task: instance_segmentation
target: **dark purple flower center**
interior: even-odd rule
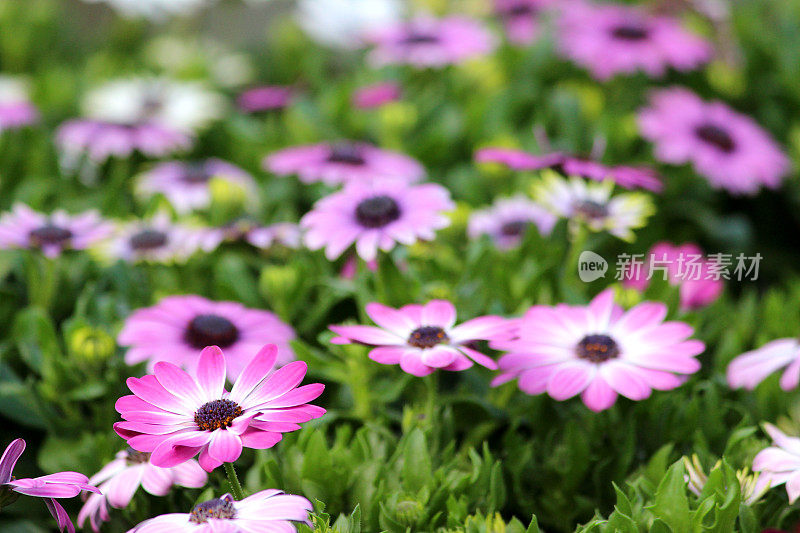
[[[423,326],[412,331],[407,340],[407,343],[412,346],[423,349],[431,348],[441,343],[449,341],[449,339],[445,332],[441,327],[435,326]]]
[[[609,214],[607,205],[590,200],[579,201],[574,207],[576,213],[590,220],[596,220],[604,218]]]
[[[524,2],[520,2],[501,11],[501,15],[503,15],[509,18],[514,18],[533,15],[538,11],[532,4]]]
[[[403,38],[402,43],[406,45],[434,44],[439,42],[439,38],[435,35],[428,33],[413,31],[411,31],[408,35]]]
[[[225,499],[214,499],[201,503],[194,507],[190,514],[189,521],[196,524],[201,524],[205,523],[210,519],[233,519],[236,515],[236,510],[232,501]]]
[[[502,225],[500,229],[500,233],[504,236],[511,237],[517,237],[523,235],[526,231],[530,224],[530,222],[526,220],[520,220],[508,222]]]
[[[230,427],[235,419],[243,413],[242,409],[237,403],[227,399],[214,400],[203,405],[195,412],[194,420],[199,429],[205,431],[213,431]]]
[[[400,218],[401,212],[400,208],[394,199],[385,195],[381,195],[365,199],[360,202],[356,208],[356,218],[359,224],[367,228],[378,228],[383,227]]]
[[[201,162],[191,162],[185,164],[181,178],[181,181],[190,184],[203,184],[208,182],[211,178],[211,176],[207,170],[205,164]]]
[[[356,166],[363,166],[365,161],[358,146],[348,143],[334,144],[330,149],[330,152],[326,161],[333,163],[338,163]]]
[[[133,235],[130,239],[130,245],[133,250],[151,250],[159,248],[167,244],[168,239],[167,234],[161,231],[151,229],[147,229]]]
[[[726,153],[732,153],[736,148],[736,143],[727,130],[719,126],[708,123],[700,126],[696,128],[695,133],[700,139]]]
[[[33,243],[38,246],[47,245],[55,245],[62,244],[69,240],[74,234],[68,229],[48,223],[42,227],[32,230],[29,235],[30,238]]]
[[[215,314],[201,314],[192,319],[187,328],[185,334],[185,339],[188,344],[197,349],[202,349],[208,346],[217,346],[224,348],[232,345],[239,339],[239,330],[229,319]]]
[[[132,466],[149,462],[150,457],[150,453],[142,452],[135,450],[132,448],[128,448],[126,451],[126,455],[125,459],[127,466]]]
[[[617,39],[629,41],[641,41],[646,39],[649,35],[648,29],[641,25],[631,24],[615,26],[611,32],[612,36]]]
[[[579,358],[587,360],[594,363],[601,363],[619,356],[620,351],[616,341],[607,335],[601,334],[586,335],[578,344],[576,348],[576,352]]]

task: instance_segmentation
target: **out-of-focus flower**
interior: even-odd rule
[[[495,37],[481,23],[476,20],[460,16],[452,16],[440,19],[420,17],[398,25],[390,26],[383,29],[377,28],[367,37],[375,46],[370,55],[370,60],[377,66],[396,64],[407,64],[420,68],[432,67],[437,68],[459,63],[491,53],[496,45]]]
[[[503,22],[508,39],[513,43],[520,45],[528,45],[538,38],[541,32],[542,19],[546,11],[557,5],[557,0],[494,0],[494,11]]]
[[[167,531],[177,533],[210,533],[214,531],[237,533],[273,532],[290,533],[296,532],[296,528],[291,522],[307,522],[312,505],[307,499],[300,496],[287,495],[278,490],[270,489],[259,492],[240,501],[235,501],[230,494],[203,502],[195,506],[190,513],[174,513],[162,515],[148,520],[134,527],[129,533],[161,533]]]
[[[215,345],[225,349],[229,377],[236,378],[255,353],[268,341],[278,345],[278,365],[282,366],[296,358],[288,342],[295,338],[294,330],[270,312],[258,309],[250,309],[237,302],[217,302],[193,295],[166,297],[154,306],[137,310],[127,318],[118,338],[119,345],[129,347],[124,360],[131,366],[146,360],[150,372],[158,361],[166,361],[195,372],[200,351],[207,346]]]
[[[76,215],[70,215],[63,211],[59,210],[47,215],[35,211],[21,203],[15,203],[11,211],[0,216],[0,248],[26,248],[40,250],[46,257],[53,258],[58,257],[63,251],[71,249],[76,250],[86,249],[109,236],[113,230],[113,224],[102,219],[97,211],[89,211]]]
[[[594,232],[606,231],[622,240],[631,241],[635,238],[633,230],[644,226],[647,220],[654,212],[654,207],[648,195],[638,192],[628,192],[612,196],[614,182],[610,180],[599,182],[588,182],[578,177],[564,178],[552,171],[548,170],[542,173],[542,179],[534,185],[534,197],[544,206],[558,216],[568,219],[570,223],[584,225]]]
[[[754,472],[759,472],[770,488],[785,484],[790,504],[794,503],[800,496],[800,438],[788,436],[771,424],[764,424],[764,428],[773,440],[773,445],[759,452],[754,459],[752,468]]]
[[[239,167],[220,159],[212,158],[207,160],[191,162],[172,161],[159,164],[139,177],[137,187],[137,191],[147,198],[162,193],[179,214],[185,214],[195,210],[201,210],[210,207],[212,198],[210,184],[212,180],[220,180],[242,189],[244,195],[251,199],[256,197],[256,183],[252,176]]]
[[[344,141],[286,148],[267,156],[263,164],[266,169],[280,176],[297,175],[303,183],[323,182],[329,185],[347,184],[353,182],[369,183],[379,178],[387,179],[391,178],[407,182],[417,182],[425,176],[425,169],[419,162],[407,155],[378,148],[369,144]]]
[[[435,231],[449,226],[449,219],[444,213],[455,208],[447,189],[437,184],[410,185],[396,180],[381,181],[377,180],[369,184],[353,183],[342,190],[318,201],[312,210],[302,218],[300,225],[305,231],[305,244],[312,250],[324,248],[326,257],[330,260],[335,260],[354,243],[358,254],[365,261],[375,260],[379,249],[385,252],[391,251],[398,242],[405,245],[411,245],[420,239],[431,240],[435,237]]]
[[[116,348],[116,344],[114,338],[104,330],[100,328],[88,326],[83,326],[71,332],[68,339],[68,344],[70,352],[75,358],[84,363],[94,364],[105,361],[113,355]]]
[[[251,88],[241,93],[237,100],[238,105],[240,109],[248,113],[252,113],[282,109],[289,106],[295,96],[295,91],[292,87],[284,86],[268,85]]]
[[[302,232],[297,224],[286,222],[281,222],[264,226],[259,224],[252,220],[245,217],[233,221],[223,226],[204,230],[202,249],[216,249],[222,242],[246,242],[260,249],[267,249],[275,245],[280,245],[297,250],[302,244]]]
[[[781,369],[786,368],[780,379],[781,389],[788,390],[796,389],[800,380],[800,341],[796,338],[784,338],[771,341],[757,349],[742,354],[733,359],[727,368],[727,379],[730,386],[734,388],[744,388],[752,390],[772,373]]]
[[[768,476],[762,476],[757,473],[751,474],[748,468],[742,468],[735,473],[740,486],[740,492],[744,505],[752,506],[760,500],[770,487]],[[700,496],[707,482],[708,477],[703,468],[698,456],[694,454],[691,459],[684,456],[683,461],[686,473],[685,478],[689,490],[695,495]],[[711,470],[712,472],[721,466],[722,462],[718,460]]]
[[[557,220],[556,216],[537,203],[523,196],[517,196],[498,200],[490,208],[476,211],[470,217],[468,227],[469,238],[476,239],[485,234],[491,237],[499,249],[508,249],[517,246],[532,225],[543,235],[548,235],[551,231]]]
[[[571,156],[557,152],[539,155],[532,154],[525,151],[505,148],[482,148],[475,153],[475,160],[479,163],[498,163],[518,171],[533,171],[549,168],[565,176],[576,176],[597,181],[611,180],[623,188],[631,189],[640,188],[658,192],[664,187],[654,170],[646,167],[622,165],[610,166],[593,160]]]
[[[719,297],[724,288],[724,282],[721,276],[713,276],[714,262],[704,258],[703,252],[697,245],[689,243],[678,246],[665,242],[655,243],[646,256],[646,260],[640,265],[628,265],[623,275],[623,286],[643,291],[650,285],[650,274],[660,276],[672,285],[680,287],[680,301],[682,310],[691,310],[707,306]]]
[[[332,47],[351,49],[363,46],[365,34],[372,29],[394,24],[401,20],[403,13],[403,4],[401,0],[298,0],[296,17],[299,24],[310,37],[321,44]]]
[[[654,152],[657,159],[672,164],[681,164],[692,162],[696,171],[707,178],[713,187],[725,189],[733,194],[753,194],[762,186],[775,189],[789,170],[790,166],[788,159],[772,138],[749,117],[738,113],[719,101],[705,102],[698,96],[685,88],[676,87],[657,91],[651,95],[650,105],[639,113],[639,124],[643,136],[655,144]]]
[[[353,95],[353,105],[359,108],[368,109],[379,107],[387,103],[396,101],[400,99],[402,92],[401,88],[396,82],[383,82],[359,88]]]
[[[147,492],[155,496],[166,496],[174,485],[192,488],[202,488],[206,484],[208,476],[194,459],[167,469],[155,466],[150,463],[150,454],[139,452],[129,448],[116,454],[115,459],[103,467],[99,472],[89,479],[90,484],[96,485],[101,493],[89,495],[78,516],[78,526],[82,527],[87,518],[92,529],[96,533],[100,531],[101,524],[109,519],[108,506],[118,509],[126,508],[140,486]]]
[[[495,361],[473,348],[475,341],[507,338],[512,324],[500,316],[486,316],[475,318],[456,326],[456,310],[451,302],[443,300],[433,300],[424,305],[414,304],[395,309],[376,303],[366,305],[366,313],[380,327],[359,325],[351,326],[328,326],[337,336],[330,341],[335,344],[359,343],[375,346],[369,353],[370,359],[383,364],[399,364],[404,371],[415,376],[425,376],[439,369],[458,371],[470,368],[475,363],[490,369],[497,369]]]
[[[248,55],[233,50],[220,41],[207,38],[188,39],[170,35],[161,35],[149,42],[145,49],[146,58],[157,70],[177,79],[202,76],[210,79],[216,87],[237,88],[253,81],[255,70]]]
[[[144,17],[153,20],[160,21],[170,16],[183,15],[189,14],[195,11],[204,5],[208,3],[208,0],[83,0],[90,3],[95,3],[102,2],[106,3],[125,17]]]
[[[0,75],[0,132],[6,130],[19,128],[36,123],[39,119],[39,114],[37,108],[29,101],[28,88],[26,82],[20,78],[6,75]]]
[[[59,530],[63,532],[65,528],[71,533],[75,532],[74,526],[65,510],[55,499],[60,498],[68,498],[75,497],[83,491],[99,493],[98,489],[89,483],[88,479],[85,475],[75,472],[62,472],[34,478],[14,478],[13,470],[19,458],[25,450],[26,444],[23,439],[17,438],[8,445],[0,459],[0,498],[6,501],[12,498],[2,493],[9,491],[29,496],[43,498],[48,510],[56,520]]]
[[[500,373],[492,383],[496,386],[518,377],[518,387],[527,394],[547,393],[554,399],[562,401],[580,394],[584,403],[593,411],[602,411],[614,405],[618,394],[635,401],[648,398],[653,390],[670,390],[684,383],[688,375],[699,371],[700,364],[696,357],[706,348],[701,341],[690,339],[694,328],[683,322],[664,322],[667,312],[665,303],[643,302],[626,312],[614,302],[613,290],[607,289],[594,298],[586,307],[561,304],[552,307],[540,305],[531,307],[518,324],[516,339],[508,341],[496,341],[490,344],[493,348],[508,351],[499,361]]]
[[[709,43],[683,29],[678,21],[665,15],[648,15],[638,8],[616,4],[593,4],[578,1],[565,3],[560,9],[560,15],[558,36],[559,48],[564,55],[590,71],[594,77],[604,81],[617,74],[631,74],[637,71],[645,71],[649,76],[662,77],[670,67],[683,71],[692,70],[709,61],[713,51]]]
[[[226,359],[217,345],[204,348],[200,356],[195,378],[171,363],[162,361],[155,364],[154,375],[128,379],[127,383],[133,394],[119,398],[115,407],[125,421],[114,423],[114,429],[134,450],[151,453],[150,460],[153,465],[168,468],[184,463],[199,454],[199,463],[207,472],[238,459],[244,447],[259,449],[270,448],[280,441],[283,433],[300,429],[299,424],[322,416],[326,410],[306,403],[318,397],[325,387],[321,383],[298,387],[306,373],[307,365],[301,361],[292,362],[273,372],[278,350],[274,344],[268,344],[254,356],[236,379],[230,392],[226,390]]]
[[[129,223],[120,225],[110,240],[103,244],[100,250],[101,254],[112,259],[119,259],[130,262],[143,262],[167,263],[184,261],[200,249],[202,237],[202,231],[182,224],[173,223],[165,213],[159,213],[150,219],[134,221]]]

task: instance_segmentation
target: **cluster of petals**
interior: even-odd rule
[[[796,338],[784,338],[771,341],[756,349],[742,354],[734,358],[729,365],[727,371],[727,381],[732,388],[743,388],[752,390],[774,372],[784,369],[779,382],[781,389],[788,391],[796,388],[800,382],[800,341]]]
[[[800,438],[788,436],[772,424],[764,424],[764,428],[773,441],[773,445],[759,452],[754,459],[752,468],[754,472],[759,472],[764,481],[769,483],[770,488],[785,484],[790,504],[794,503],[800,496]]]
[[[276,345],[267,345],[248,363],[228,392],[225,388],[226,376],[226,362],[222,351],[216,346],[207,347],[201,353],[195,378],[172,363],[160,362],[155,365],[154,374],[126,380],[132,394],[118,399],[115,407],[125,421],[114,424],[114,429],[135,450],[151,454],[150,460],[156,467],[169,468],[185,462],[198,455],[200,465],[209,472],[223,464],[237,460],[244,447],[258,449],[270,448],[280,441],[283,433],[300,429],[299,424],[322,416],[326,410],[306,403],[320,396],[324,388],[320,383],[298,387],[306,373],[307,365],[299,360],[272,372],[278,354]]]

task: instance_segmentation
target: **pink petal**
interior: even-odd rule
[[[199,407],[211,399],[205,397],[194,380],[189,375],[174,364],[162,361],[157,363],[154,368],[154,373],[159,383],[170,393],[179,398],[185,398],[193,404]]]
[[[379,326],[401,337],[406,336],[415,329],[422,325],[415,322],[411,317],[399,310],[375,302],[366,304],[365,309],[368,316]]]
[[[282,396],[297,386],[305,376],[307,371],[307,364],[302,361],[296,361],[290,363],[279,369],[253,391],[242,405],[243,408],[248,409],[263,405]]]
[[[421,353],[421,359],[422,363],[428,366],[436,368],[440,368],[448,366],[455,361],[459,354],[455,349],[442,346],[435,346],[435,347],[423,350]]]
[[[401,358],[400,363],[401,369],[412,375],[420,377],[428,375],[434,371],[434,369],[424,364],[421,360],[421,353],[417,350],[413,351],[408,349]]]
[[[446,330],[450,329],[455,324],[456,318],[456,310],[451,302],[444,300],[432,300],[423,306],[422,315],[422,326],[438,326]]]
[[[18,438],[13,441],[8,445],[0,459],[0,485],[4,484],[11,480],[13,470],[19,458],[24,451],[26,446],[25,440]]]
[[[203,349],[200,355],[196,373],[197,375],[197,383],[207,399],[216,398],[221,398],[225,386],[226,376],[226,362],[222,350],[216,346],[210,346]]]
[[[397,335],[376,327],[359,325],[347,326],[332,326],[328,327],[336,334],[349,339],[353,342],[356,342],[371,345],[400,345],[405,344],[405,340]]]
[[[584,390],[594,378],[596,374],[595,366],[581,362],[562,363],[551,377],[547,385],[547,391],[550,396],[555,399],[561,401],[568,399],[578,394]]]
[[[617,398],[617,394],[606,382],[601,376],[597,376],[582,393],[581,397],[585,405],[594,412],[599,412],[609,408],[614,404]]]
[[[277,346],[273,344],[267,344],[258,352],[239,375],[231,390],[230,399],[241,404],[257,385],[262,382],[272,369],[274,367],[278,352]]]
[[[372,349],[369,353],[369,358],[381,364],[398,364],[406,348],[402,347],[388,346],[384,347],[383,346]]]
[[[242,450],[242,441],[238,435],[226,430],[221,429],[214,431],[208,448],[208,453],[215,459],[224,463],[229,462],[233,462],[237,460],[241,454]]]

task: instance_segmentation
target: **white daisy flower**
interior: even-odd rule
[[[299,24],[310,37],[321,44],[332,47],[354,49],[364,44],[363,38],[367,32],[396,24],[401,20],[403,13],[403,3],[399,0],[299,0],[296,14]]]

